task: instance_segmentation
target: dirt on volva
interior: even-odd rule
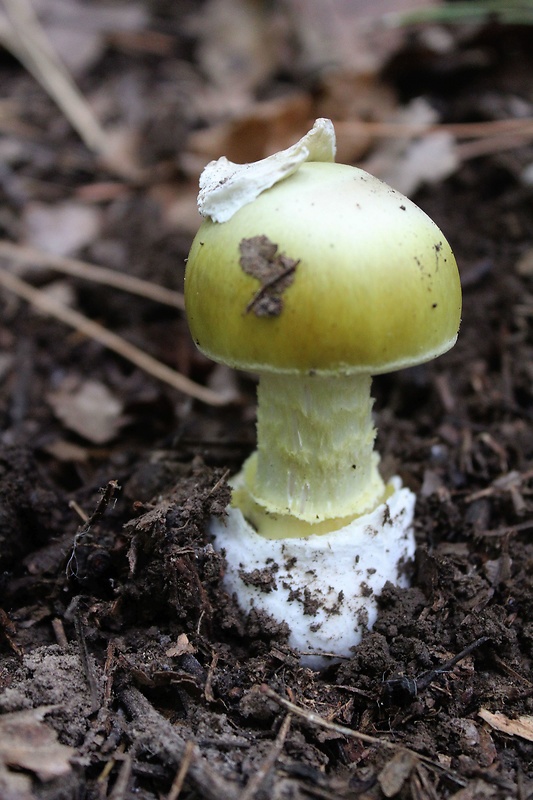
[[[77,309],[204,385],[231,385],[233,402],[217,408],[205,405],[157,381],[98,344],[2,290],[0,325],[0,588],[0,797],[93,800],[304,798],[526,799],[533,795],[533,504],[531,486],[533,475],[533,190],[528,171],[533,153],[527,135],[503,145],[467,151],[447,178],[420,186],[413,198],[442,228],[457,255],[464,291],[463,321],[456,348],[434,362],[374,379],[375,414],[383,474],[398,474],[416,493],[416,561],[411,589],[386,588],[380,599],[377,623],[348,657],[318,673],[302,667],[287,643],[287,628],[257,614],[245,618],[221,586],[225,559],[211,547],[208,518],[223,514],[229,498],[228,480],[255,446],[255,378],[214,366],[195,350],[180,311],[44,269],[25,275],[35,287],[48,290],[56,281],[71,291]],[[140,85],[147,104],[140,129],[143,166],[154,170],[152,180],[129,183],[113,174],[87,150],[46,93],[11,55],[2,53],[3,80],[30,132],[6,133],[0,170],[2,238],[24,243],[26,215],[37,205],[86,201],[101,209],[100,229],[75,255],[180,290],[193,227],[168,222],[168,187],[186,185],[184,162],[168,162],[184,148],[189,132],[208,127],[205,114],[187,109],[188,95],[202,83],[197,51],[203,27],[184,24],[196,4],[145,3],[152,39],[119,36],[78,79],[87,96],[108,80],[115,90]],[[533,28],[488,20],[469,25],[433,26],[448,42],[447,48],[430,47],[426,26],[405,32],[380,68],[377,79],[405,105],[420,96],[430,99],[442,123],[487,122],[512,116],[533,117]],[[107,435],[90,434],[64,410],[65,400],[85,388],[87,380],[105,386],[120,405]],[[313,118],[321,111],[319,75],[291,61],[289,48],[282,67],[254,93],[258,102],[296,89],[307,96]],[[188,75],[173,94],[174,77]],[[102,115],[113,111],[100,96]],[[167,131],[165,119],[180,120]]]

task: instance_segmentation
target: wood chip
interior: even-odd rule
[[[517,736],[528,741],[533,741],[533,716],[527,715],[522,715],[512,719],[501,712],[491,712],[487,709],[481,708],[478,715],[494,729],[511,736]]]

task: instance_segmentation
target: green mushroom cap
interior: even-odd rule
[[[382,373],[425,362],[447,351],[456,341],[461,316],[461,290],[456,262],[449,245],[434,222],[409,199],[371,175],[355,167],[334,163],[307,162],[236,212],[226,223],[204,220],[194,240],[187,264],[185,287],[186,310],[191,333],[199,348],[212,359],[244,370],[292,373]]]

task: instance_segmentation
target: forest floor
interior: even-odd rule
[[[407,26],[365,17],[372,3],[311,3],[304,14],[299,2],[95,2],[43,0],[36,5],[47,33],[80,89],[80,97],[102,125],[95,138],[68,92],[59,111],[46,80],[54,58],[23,66],[5,49],[1,59],[3,98],[0,102],[0,418],[0,797],[4,800],[100,800],[313,798],[498,800],[533,797],[533,334],[533,27],[485,15],[462,22],[438,19],[437,4],[426,3],[427,19]],[[254,160],[296,141],[319,115],[334,118],[339,138],[339,160],[362,165],[414,198],[444,231],[457,256],[464,292],[463,320],[456,348],[430,364],[375,379],[373,387],[381,466],[416,491],[417,558],[412,588],[384,591],[376,624],[350,657],[317,673],[300,666],[279,625],[243,616],[220,585],[225,563],[209,542],[208,518],[223,513],[229,496],[226,480],[254,448],[255,379],[210,363],[194,349],[180,305],[186,254],[198,223],[195,201],[199,172],[208,160],[224,154],[236,161]],[[221,398],[222,405],[209,405],[153,377],[87,334],[78,317],[70,327],[56,317],[58,307],[80,313]],[[94,281],[95,273],[69,274],[73,259],[171,289],[167,304]],[[23,34],[6,2],[12,52]]]

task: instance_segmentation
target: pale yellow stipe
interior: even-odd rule
[[[337,377],[314,375],[296,376],[261,374],[258,391],[258,449],[246,462],[234,489],[233,502],[261,534],[276,538],[324,533],[342,527],[353,518],[373,510],[384,498],[386,490],[378,470],[379,456],[373,450],[375,431],[372,419],[371,379],[369,375],[342,375]]]

